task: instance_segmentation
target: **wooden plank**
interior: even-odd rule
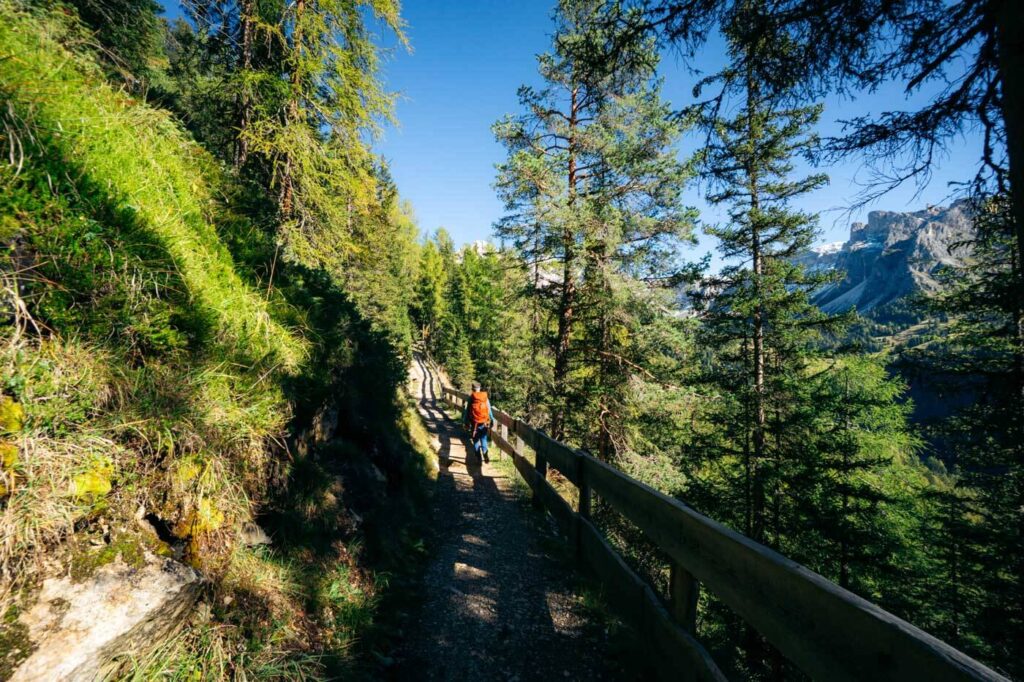
[[[514,419],[504,411],[497,409],[493,409],[493,413],[497,422],[512,432],[514,429]]]
[[[529,447],[534,447],[536,440],[537,431],[520,420],[515,420],[515,435]]]
[[[726,678],[710,655],[693,635],[676,623],[649,585],[645,585],[643,592],[643,625],[642,630],[645,634],[647,643],[657,656],[659,664],[656,668],[663,680],[690,680],[702,682],[726,682]]]
[[[535,491],[537,487],[537,481],[541,480],[533,466],[527,459],[517,452],[513,458],[515,466],[529,487]]]
[[[537,498],[548,513],[553,517],[560,532],[566,539],[574,540],[574,536],[577,531],[576,520],[576,514],[569,505],[545,479],[538,478],[534,489]]]
[[[584,470],[584,457],[577,457],[576,461],[575,482],[578,488],[578,513],[583,517],[589,519],[591,514],[591,510],[592,492],[589,483],[586,478]]]
[[[629,567],[607,542],[599,531],[587,520],[582,519],[578,521],[580,528],[579,532],[582,562],[605,587],[605,598],[618,615],[636,627],[642,622],[643,616],[642,606],[644,582]]]
[[[510,455],[515,456],[515,448],[500,434],[492,431],[491,439],[500,450]]]
[[[802,566],[708,518],[585,454],[584,473],[594,492],[643,530],[654,542],[812,677],[833,680],[890,680],[927,679],[931,682],[951,680],[1002,680],[1006,679],[950,646]]]
[[[649,586],[628,566],[594,526],[588,520],[578,519],[583,563],[604,586],[605,599],[616,613],[643,634],[643,641],[658,658],[658,665],[654,666],[666,679],[683,680],[710,680],[724,682],[725,678],[704,648],[691,636],[674,623]]]
[[[677,563],[673,563],[670,568],[669,595],[672,615],[676,622],[687,631],[693,634],[696,630],[696,620],[699,595],[699,583],[686,569]]]
[[[579,455],[575,450],[551,438],[542,431],[536,431],[534,449],[542,453],[547,463],[555,468],[566,478],[578,486],[579,479],[579,467],[577,463]]]
[[[542,439],[535,440],[534,455],[534,467],[539,481],[545,481],[547,474],[547,462],[545,454],[548,442]],[[534,490],[533,504],[535,508],[540,509],[544,507],[544,501],[541,496],[543,492],[539,487],[535,487]]]

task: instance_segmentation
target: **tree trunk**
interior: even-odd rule
[[[563,227],[563,277],[558,314],[558,329],[556,343],[553,382],[555,404],[553,410],[551,426],[552,437],[558,440],[564,439],[565,417],[567,410],[567,380],[571,334],[574,325],[576,290],[574,273],[575,265],[575,228],[570,222]],[[578,87],[573,86],[571,93],[568,139],[568,201],[570,209],[575,202],[577,179],[576,138],[575,134],[578,123]]]
[[[754,305],[752,328],[753,408],[752,451],[749,464],[750,512],[751,521],[749,537],[757,542],[764,543],[766,508],[764,474],[766,412],[765,403],[765,383],[764,314],[762,278],[764,262],[759,222],[760,186],[754,153],[750,151],[744,165],[750,204],[748,217],[751,240],[752,278]],[[746,76],[747,142],[753,145],[760,143],[762,135],[755,122],[755,116],[760,113],[759,91],[758,84],[750,66],[752,55],[748,55],[748,67]],[[766,651],[766,643],[753,627],[748,624],[746,654],[751,670],[757,670],[763,663]]]
[[[252,98],[248,83],[243,83],[240,99],[239,124],[238,128],[234,161],[234,167],[237,172],[246,163],[249,152],[247,134],[251,124],[252,110]],[[240,65],[243,77],[247,77],[252,67],[253,21],[252,17],[253,9],[253,0],[241,0],[241,22],[242,32]]]
[[[285,128],[299,123],[299,101],[301,94],[301,88],[300,63],[302,59],[302,21],[305,9],[305,0],[296,0],[295,11],[295,20],[292,39],[292,71],[290,79],[291,89],[285,113]],[[283,221],[290,220],[294,213],[294,172],[292,155],[286,150],[282,164],[279,202],[280,214]]]
[[[1018,0],[1004,0],[997,6],[996,25],[996,35],[1000,79],[1002,84],[1002,102],[1009,167],[1009,179],[1016,248],[1016,262],[1024,265],[1024,4]],[[1016,315],[1017,345],[1017,364],[1018,374],[1021,378],[1019,387],[1022,411],[1024,408],[1024,315],[1019,308]],[[1016,280],[1018,301],[1024,297],[1024,269],[1018,267]]]

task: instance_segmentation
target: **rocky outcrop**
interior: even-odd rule
[[[194,570],[172,559],[154,556],[147,551],[127,564],[119,554],[114,561],[99,567],[86,579],[78,581],[70,576],[45,580],[35,604],[19,616],[19,625],[26,629],[35,650],[14,672],[10,682],[49,681],[90,681],[98,678],[115,655],[126,652],[145,652],[186,620],[198,597],[200,584],[199,576]]]
[[[973,228],[964,202],[958,202],[947,208],[933,207],[910,213],[874,211],[869,214],[867,223],[853,223],[848,241],[819,246],[800,255],[796,260],[811,270],[837,270],[843,273],[841,281],[825,287],[815,295],[815,302],[826,312],[841,312],[855,307],[859,313],[869,313],[897,299],[918,291],[930,292],[937,288],[936,271],[943,267],[960,265],[969,254],[969,247],[961,245],[973,236]]]

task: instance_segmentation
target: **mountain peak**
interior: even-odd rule
[[[815,301],[824,311],[837,312],[855,308],[863,314],[877,309],[890,302],[917,291],[932,291],[937,288],[936,271],[942,267],[960,265],[969,253],[968,249],[959,245],[973,236],[973,228],[965,201],[959,201],[948,207],[932,206],[913,212],[901,212],[878,210],[870,212],[866,223],[851,223],[849,239],[845,242],[819,245],[798,256],[796,260],[810,270],[838,270],[846,273],[843,279],[822,289],[815,297]]]

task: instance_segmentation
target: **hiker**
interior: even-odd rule
[[[487,392],[482,391],[480,383],[473,382],[472,391],[463,416],[463,423],[470,432],[475,453],[481,461],[489,462],[488,451],[488,436],[490,425],[493,419],[493,414]]]

